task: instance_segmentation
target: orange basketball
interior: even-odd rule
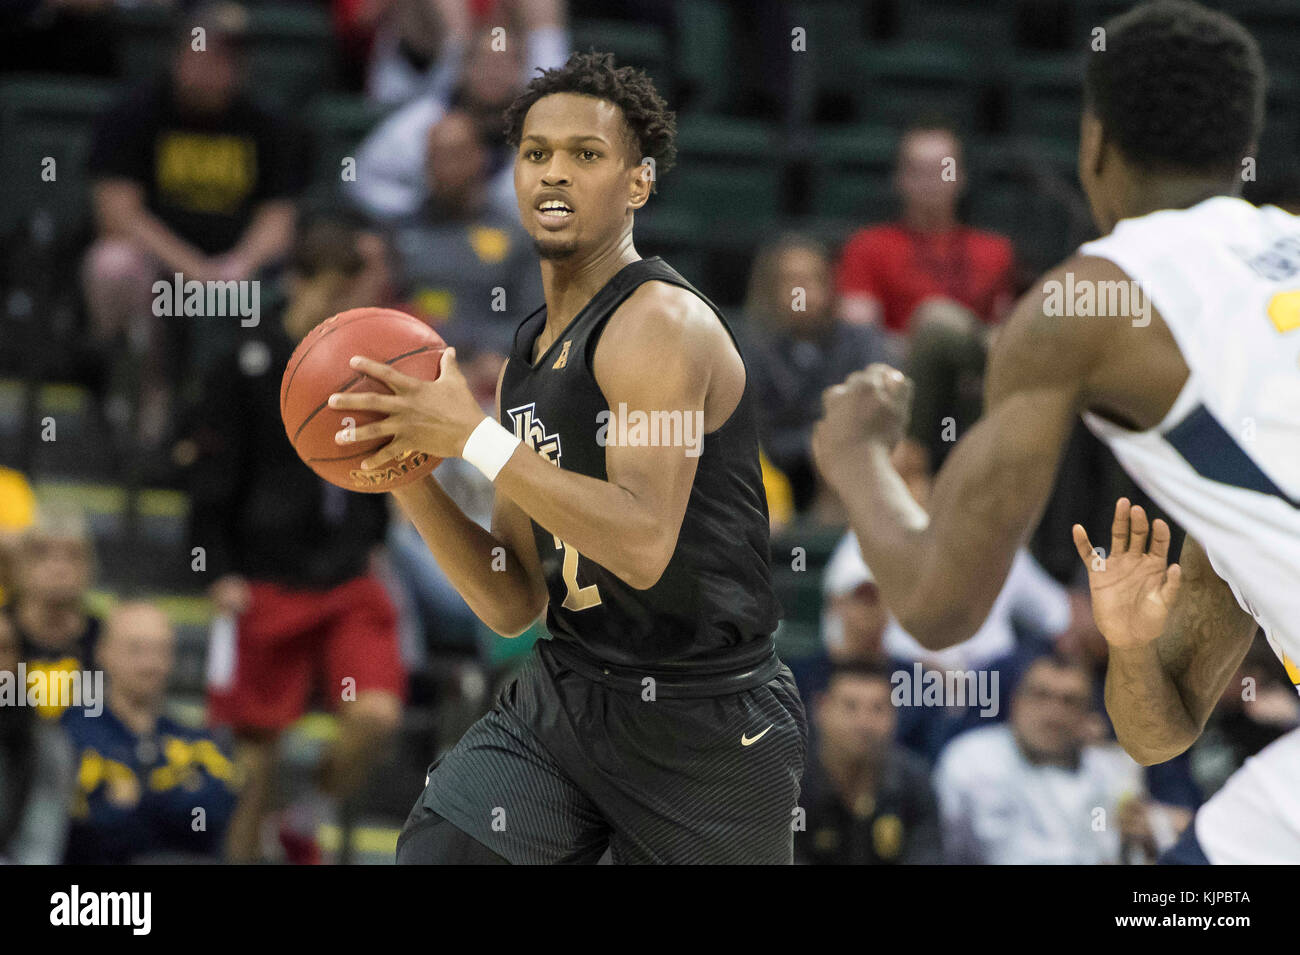
[[[280,392],[281,415],[287,435],[301,459],[321,477],[344,489],[372,493],[384,492],[409,483],[431,472],[441,460],[419,451],[385,462],[372,470],[361,470],[360,463],[392,440],[385,438],[349,445],[338,445],[334,434],[350,425],[358,428],[385,417],[375,412],[335,410],[328,406],[328,397],[335,392],[388,392],[387,386],[350,368],[350,357],[358,354],[385,363],[407,375],[434,381],[438,376],[445,343],[435,331],[420,320],[396,310],[370,307],[347,310],[322,322],[301,341],[286,366]]]

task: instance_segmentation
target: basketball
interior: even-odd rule
[[[324,479],[344,489],[367,493],[382,493],[409,483],[431,472],[441,460],[421,451],[388,461],[373,470],[363,470],[359,464],[388,442],[389,437],[343,447],[334,441],[337,432],[347,427],[361,427],[384,417],[374,412],[334,410],[327,405],[331,393],[386,391],[386,386],[350,368],[349,361],[353,355],[362,355],[387,364],[405,374],[429,380],[437,379],[445,343],[431,327],[414,317],[392,309],[368,307],[344,311],[324,321],[302,339],[285,368],[280,391],[280,409],[287,436],[303,462]]]

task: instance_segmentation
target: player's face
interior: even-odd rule
[[[634,156],[621,110],[615,104],[592,97],[565,93],[542,97],[527,111],[515,164],[515,188],[522,223],[543,259],[560,259],[597,250],[617,240],[631,225],[632,212],[643,205],[650,191],[638,158]]]

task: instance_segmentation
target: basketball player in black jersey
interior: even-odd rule
[[[674,118],[645,75],[592,52],[536,77],[506,114],[520,214],[540,256],[546,304],[522,322],[498,385],[497,422],[483,416],[448,350],[437,382],[415,380],[374,361],[354,360],[354,367],[388,385],[395,395],[337,395],[335,408],[385,412],[387,417],[342,437],[394,439],[368,466],[411,450],[466,458],[493,479],[497,491],[490,534],[468,519],[431,478],[393,492],[458,590],[486,625],[506,637],[522,634],[545,610],[548,633],[488,713],[436,764],[398,842],[398,862],[594,862],[609,848],[614,862],[790,863],[806,741],[805,712],[790,674],[774,653],[773,634],[781,611],[771,588],[767,506],[761,479],[752,387],[730,330],[716,308],[662,260],[640,258],[631,238],[634,217],[674,158]]]

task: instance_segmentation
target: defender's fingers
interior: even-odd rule
[[[1090,569],[1095,553],[1085,528],[1079,524],[1074,524],[1072,528],[1072,535],[1077,552],[1086,565]]]
[[[1121,498],[1117,501],[1112,527],[1111,554],[1116,555],[1124,553],[1127,549],[1129,537],[1130,501],[1126,498]]]
[[[1152,524],[1151,539],[1149,553],[1154,556],[1166,561],[1168,553],[1171,538],[1171,531],[1167,523],[1162,519],[1157,518]]]
[[[1177,595],[1181,579],[1181,568],[1177,563],[1168,567],[1165,580],[1160,590],[1160,595],[1166,606],[1172,607]]]
[[[1146,550],[1147,538],[1150,527],[1144,508],[1136,505],[1131,508],[1130,515],[1130,532],[1128,544],[1129,550],[1139,555],[1144,554]]]

